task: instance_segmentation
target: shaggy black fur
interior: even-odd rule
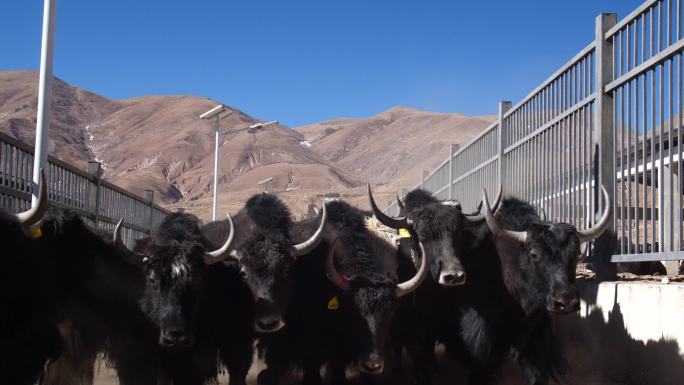
[[[57,326],[57,304],[49,270],[46,263],[46,256],[25,233],[26,229],[19,223],[13,215],[0,211],[0,232],[2,236],[3,250],[0,256],[0,321],[0,383],[24,385],[33,384],[38,379],[47,360],[55,358],[62,348],[61,340]]]
[[[119,251],[112,242],[111,234],[93,230],[74,212],[54,209],[41,221],[40,227],[43,235],[35,241],[41,249],[49,251],[47,264],[53,279],[53,291],[57,294],[59,306],[58,319],[67,325],[66,348],[56,362],[48,367],[48,383],[71,383],[77,377],[89,382],[93,375],[93,363],[98,353],[105,352],[113,366],[117,369],[122,384],[145,384],[154,381],[156,371],[154,362],[156,342],[152,326],[140,309],[138,303],[144,292],[145,278],[142,268],[123,259]]]
[[[418,305],[430,303],[414,313],[423,316],[416,323],[423,333],[417,333],[421,338],[416,345],[407,345],[416,366],[416,384],[430,384],[435,342],[443,342],[449,352],[464,361],[471,371],[469,378],[469,384],[494,384],[503,360],[511,354],[518,363],[528,383],[538,385],[547,384],[550,377],[561,374],[565,367],[560,346],[552,331],[549,309],[557,295],[577,296],[574,280],[579,244],[573,227],[567,224],[545,223],[540,219],[534,207],[518,199],[508,198],[503,200],[496,216],[505,227],[517,231],[527,230],[529,235],[524,245],[505,242],[492,235],[487,225],[465,226],[463,230],[464,257],[462,261],[468,276],[466,283],[449,291],[449,295],[432,297],[432,301],[415,301]],[[431,286],[423,284],[416,295],[429,290]]]
[[[315,231],[315,227],[305,234],[294,229],[289,209],[279,198],[270,194],[257,194],[250,198],[243,209],[234,218],[237,233],[234,245],[240,259],[241,273],[245,281],[251,290],[255,301],[255,329],[264,332],[277,330],[282,323],[283,315],[289,304],[294,284],[294,276],[293,271],[296,259],[290,254],[293,242],[290,231],[295,231],[295,235],[306,241]],[[216,243],[223,239],[230,227],[227,220],[207,224],[202,230],[207,237]]]
[[[264,384],[276,383],[287,369],[301,369],[304,373],[303,384],[321,384],[320,367],[327,362],[334,384],[345,384],[345,370],[349,365],[368,372],[368,364],[384,362],[390,325],[397,302],[395,294],[396,278],[395,268],[396,258],[396,249],[365,229],[363,213],[343,202],[331,202],[327,204],[328,216],[328,226],[325,240],[311,254],[298,258],[296,266],[296,282],[294,294],[285,316],[287,326],[280,332],[260,338],[260,348],[268,368],[259,374],[259,383]],[[335,253],[335,261],[338,271],[349,279],[351,290],[345,293],[329,281],[325,273],[325,257],[334,238],[338,238]],[[315,219],[295,224],[297,233],[309,233],[316,225]]]
[[[137,251],[146,255],[145,268],[147,279],[146,293],[141,303],[143,310],[156,327],[159,343],[162,348],[160,362],[164,374],[173,380],[174,384],[202,384],[208,381],[215,381],[217,373],[216,361],[220,358],[229,371],[231,385],[243,384],[252,359],[253,302],[248,287],[244,284],[235,265],[219,263],[208,266],[203,263],[203,256],[206,251],[218,248],[224,239],[215,245],[204,237],[199,227],[197,218],[188,214],[172,214],[163,221],[149,241],[139,243]]]
[[[445,311],[445,301],[453,295],[455,289],[467,281],[464,268],[461,261],[464,257],[465,248],[463,232],[467,224],[459,206],[444,205],[430,193],[420,188],[408,193],[405,198],[404,209],[400,214],[408,217],[413,223],[413,227],[408,229],[411,237],[400,239],[401,256],[410,255],[410,248],[417,248],[417,241],[423,242],[430,268],[430,275],[414,295],[401,301],[397,316],[393,325],[392,340],[395,360],[394,365],[397,369],[401,367],[401,351],[406,348],[412,360],[416,377],[425,383],[429,380],[434,358],[433,347],[440,327],[447,328],[454,318],[454,314]],[[400,278],[406,279],[415,274],[417,261],[404,260],[400,267]],[[447,281],[463,273],[458,282]]]
[[[455,274],[463,272],[461,261],[463,251],[462,242],[462,228],[464,224],[464,217],[459,207],[443,205],[427,191],[417,188],[406,195],[404,204],[405,210],[400,215],[406,215],[413,223],[413,228],[408,230],[422,242],[427,254],[430,268],[430,274],[434,282],[439,282],[441,273]]]

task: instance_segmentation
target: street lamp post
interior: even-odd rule
[[[41,169],[46,168],[47,160],[48,135],[52,86],[53,49],[54,45],[54,33],[56,0],[45,0],[44,5],[40,71],[38,104],[35,147],[33,170],[33,180],[34,186],[32,194],[32,201],[31,206],[34,207],[38,204],[38,195],[40,179],[40,175]]]
[[[215,119],[215,147],[213,196],[212,217],[212,221],[216,221],[217,216],[218,196],[219,167],[220,149],[220,120],[232,114],[234,112],[221,103],[217,106],[201,115],[200,118],[206,120],[210,120]],[[253,124],[247,127],[236,131],[247,130],[254,130],[275,125],[277,125],[279,121],[271,121],[269,122]],[[221,114],[227,111],[229,113],[222,115]]]

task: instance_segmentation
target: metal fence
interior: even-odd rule
[[[102,171],[99,162],[90,162],[87,172],[49,156],[46,174],[48,185],[48,197],[51,206],[74,210],[91,225],[106,230],[113,231],[116,223],[124,217],[122,232],[124,241],[129,247],[133,246],[134,240],[147,236],[153,228],[159,224],[170,212],[153,203],[154,194],[152,190],[145,190],[145,197],[140,197],[101,179]],[[19,212],[30,209],[33,160],[33,148],[5,134],[0,133],[0,207],[9,212]]]
[[[432,172],[426,174],[419,185],[441,199],[458,199],[469,212],[480,201],[482,186],[492,192],[500,182],[506,193],[520,197],[544,208],[550,220],[571,223],[577,226],[589,226],[602,203],[597,201],[599,181],[611,191],[613,210],[612,230],[617,235],[617,249],[605,259],[610,262],[633,261],[674,261],[684,259],[682,248],[682,176],[681,150],[684,97],[684,43],[682,25],[682,0],[648,0],[618,23],[615,14],[601,14],[596,19],[595,40],[514,106],[509,102],[500,102],[497,121],[461,149],[453,145],[449,158]],[[398,215],[397,202],[388,202],[387,213]],[[666,263],[669,272],[675,265]]]

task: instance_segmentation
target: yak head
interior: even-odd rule
[[[325,267],[327,277],[340,291],[340,295],[333,298],[339,303],[331,304],[338,307],[344,320],[341,324],[353,347],[353,356],[360,371],[371,374],[377,374],[383,371],[385,354],[388,336],[398,299],[416,290],[428,274],[427,259],[421,244],[420,267],[415,275],[405,282],[397,283],[387,261],[396,260],[398,251],[394,245],[389,244],[384,240],[366,234],[362,223],[345,223],[337,238],[327,248]],[[340,211],[331,206],[331,212]]]
[[[258,194],[249,199],[246,204],[247,213],[257,230],[245,241],[240,244],[230,255],[240,264],[240,273],[251,290],[255,303],[255,331],[263,333],[276,332],[284,327],[283,315],[289,303],[294,283],[294,265],[298,257],[308,254],[315,249],[323,238],[327,214],[324,206],[321,215],[320,223],[316,231],[304,242],[295,244],[291,241],[289,230],[292,225],[289,210],[276,196],[268,194]]]
[[[602,188],[606,204],[604,212],[597,224],[586,230],[578,230],[570,224],[545,222],[538,217],[533,207],[526,203],[518,200],[506,200],[506,206],[516,206],[503,208],[493,215],[486,196],[483,192],[484,210],[487,223],[495,238],[496,248],[501,260],[502,271],[507,288],[525,311],[529,314],[539,309],[545,309],[551,313],[562,314],[578,311],[580,305],[578,289],[575,285],[576,268],[582,242],[588,242],[600,236],[609,224],[610,216],[610,203],[607,191]],[[512,226],[505,225],[512,222],[518,225]],[[502,218],[511,214],[514,218]],[[520,227],[513,230],[506,227]]]
[[[404,204],[397,196],[397,202],[400,208],[400,217],[391,217],[380,211],[374,201],[369,185],[368,192],[369,201],[375,217],[386,226],[399,230],[403,233],[402,237],[409,237],[419,240],[424,246],[428,260],[430,274],[433,280],[444,287],[450,287],[462,285],[466,282],[466,273],[460,260],[464,252],[462,230],[465,225],[483,223],[485,217],[477,213],[464,214],[459,203],[455,201],[439,201],[426,191],[418,188],[406,195]],[[416,242],[410,242],[413,246]]]
[[[197,330],[198,310],[208,293],[203,293],[205,289],[205,277],[211,264],[219,262],[228,257],[230,244],[233,238],[234,230],[231,223],[231,231],[226,242],[219,250],[207,251],[208,242],[200,231],[197,218],[193,215],[177,213],[169,216],[161,223],[155,235],[138,243],[136,249],[137,257],[142,261],[147,279],[145,295],[141,301],[143,309],[149,318],[159,329],[159,345],[165,348],[178,349],[193,346]],[[126,250],[120,239],[121,221],[115,231],[115,242],[119,248]]]

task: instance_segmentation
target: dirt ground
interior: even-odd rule
[[[461,366],[458,363],[444,357],[440,353],[439,368],[434,378],[434,385],[467,385],[467,371]],[[375,379],[377,384],[390,384],[407,385],[411,384],[412,375],[408,369],[409,365],[406,361],[404,372],[400,373],[387,373]],[[499,385],[527,385],[520,376],[518,368],[513,363],[507,363],[499,380]],[[106,367],[105,362],[100,362],[96,371],[96,378],[95,385],[118,385],[118,382],[115,370]],[[250,385],[257,385],[256,376],[264,367],[262,362],[256,360],[249,372],[247,382]],[[571,379],[565,384],[590,385],[618,385],[602,382],[597,382],[586,378],[578,379]],[[353,373],[348,373],[349,381],[349,385],[360,385],[365,383],[361,379]],[[300,383],[299,379],[296,375],[292,375],[281,383],[281,385],[295,385]],[[219,376],[219,385],[228,385],[228,377],[225,375]]]

